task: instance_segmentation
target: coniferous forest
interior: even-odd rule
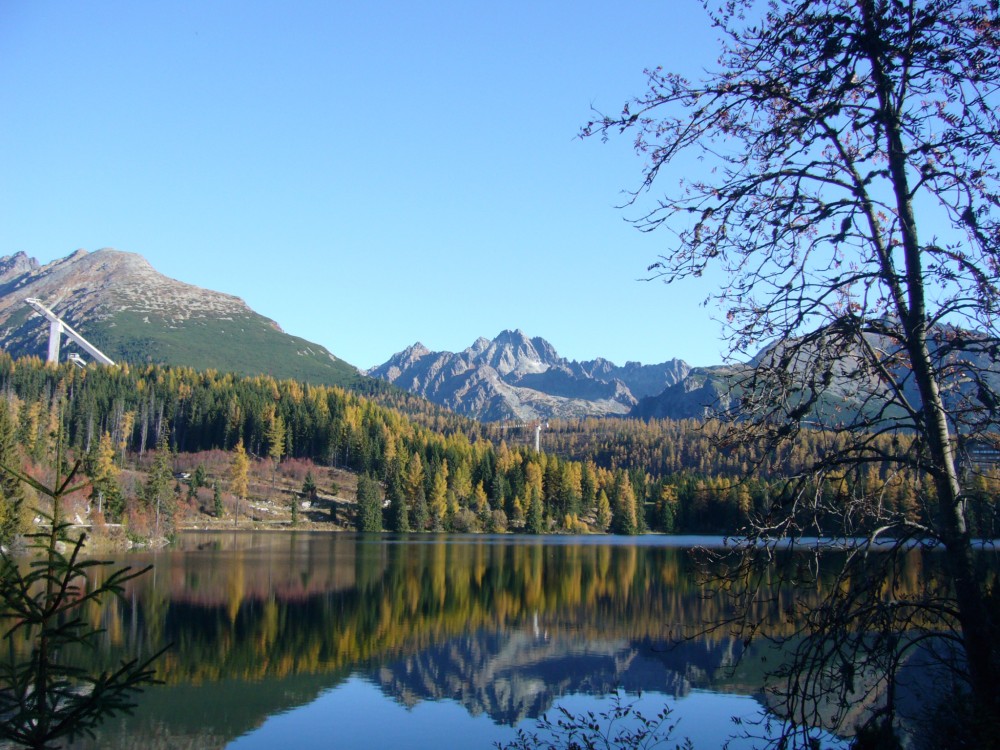
[[[194,482],[214,490],[216,514],[222,507],[219,496],[247,493],[231,475],[240,455],[274,467],[287,460],[348,471],[359,476],[354,526],[360,530],[492,532],[737,533],[748,516],[788,502],[811,480],[800,471],[822,453],[836,448],[841,435],[823,430],[808,431],[780,454],[766,458],[750,444],[720,448],[713,422],[657,420],[594,419],[550,422],[539,452],[501,425],[476,423],[392,388],[373,385],[365,391],[165,366],[53,367],[32,358],[15,360],[0,354],[0,460],[43,467],[52,460],[56,436],[61,434],[70,456],[81,460],[90,481],[90,508],[97,502],[104,521],[134,526],[137,536],[180,525],[174,469],[185,455],[210,451],[224,456],[225,471],[211,484],[196,473]],[[862,471],[824,479],[819,491],[844,498],[875,488],[884,501],[917,517],[934,512],[932,487],[921,477],[896,465],[871,463]],[[994,534],[996,477],[978,476],[970,488],[979,534]],[[20,490],[4,487],[3,533],[8,537],[27,521],[13,510]],[[813,532],[836,533],[838,519],[820,518]],[[139,470],[141,480],[124,483],[122,473]]]

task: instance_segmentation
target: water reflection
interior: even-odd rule
[[[135,607],[110,607],[99,615],[107,633],[106,647],[142,648],[156,641],[176,643],[162,677],[171,683],[228,678],[259,680],[298,674],[313,674],[417,652],[468,633],[527,633],[542,640],[576,644],[584,651],[607,640],[669,642],[689,626],[717,620],[724,612],[724,599],[706,596],[692,572],[686,549],[626,545],[555,545],[478,539],[472,542],[398,543],[345,535],[278,534],[217,536],[185,534],[180,547],[151,557],[155,572],[133,583],[125,594]],[[705,637],[703,646],[710,649],[722,636]]]
[[[735,670],[743,645],[720,631],[685,640],[677,638],[725,615],[726,598],[709,595],[694,575],[687,549],[621,542],[494,538],[375,537],[297,533],[190,534],[183,535],[176,549],[128,558],[129,564],[155,563],[155,572],[130,584],[124,601],[89,613],[105,630],[99,653],[79,656],[111,663],[126,654],[149,653],[168,641],[174,644],[158,672],[165,685],[145,692],[135,718],[113,721],[97,740],[100,747],[220,747],[274,715],[304,704],[359,675],[394,702],[408,707],[446,699],[504,726],[546,712],[562,695],[607,693],[618,687],[679,697],[701,689],[750,695],[762,685],[761,654],[749,654]],[[754,615],[779,633],[792,598],[809,593],[784,592]]]

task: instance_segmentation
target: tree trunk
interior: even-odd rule
[[[872,0],[860,0],[867,39],[867,50],[879,103],[879,115],[884,127],[889,168],[902,239],[905,268],[905,306],[897,296],[897,314],[904,327],[904,347],[908,354],[922,406],[923,429],[939,503],[940,527],[949,576],[954,587],[971,689],[977,704],[991,716],[997,716],[1000,700],[998,693],[997,654],[983,591],[976,580],[973,552],[957,470],[955,450],[937,375],[928,347],[924,272],[908,177],[902,125],[893,99],[894,89],[883,63],[884,43],[876,25],[878,16]],[[895,268],[883,268],[886,277],[895,276]]]
[[[965,501],[962,496],[956,466],[954,445],[949,431],[945,412],[925,341],[919,336],[910,352],[916,382],[921,394],[929,454],[932,462],[939,509],[941,534],[944,545],[948,573],[954,587],[971,688],[977,703],[992,716],[1000,716],[1000,693],[997,689],[997,645],[994,641],[983,591],[977,582],[971,537],[967,525]]]

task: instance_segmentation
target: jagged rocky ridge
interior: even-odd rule
[[[481,338],[461,352],[433,352],[417,342],[367,373],[455,411],[485,421],[583,417],[628,414],[642,398],[654,395],[683,380],[691,368],[678,358],[653,366],[630,362],[620,367],[605,359],[577,362],[560,357],[550,343],[539,337],[530,338],[521,331],[506,330],[492,340]]]
[[[694,689],[710,687],[725,670],[735,667],[743,651],[741,642],[726,637],[713,642],[635,642],[623,639],[590,640],[569,635],[555,636],[519,629],[501,633],[479,632],[421,649],[418,653],[381,665],[373,676],[384,691],[410,708],[422,700],[453,699],[474,715],[487,714],[495,722],[513,726],[527,718],[538,718],[563,697],[576,693],[606,695],[617,689],[633,694],[651,690],[683,698]]]
[[[750,374],[757,363],[785,370],[801,390],[786,394],[786,407],[795,407],[811,394],[816,396],[806,415],[807,423],[829,426],[866,424],[875,428],[888,421],[906,425],[906,412],[889,386],[869,363],[857,341],[829,342],[822,331],[788,342],[777,341],[762,349],[751,362],[693,368],[677,358],[654,366],[630,362],[621,368],[604,359],[578,363],[561,358],[544,338],[530,338],[519,331],[505,331],[491,341],[481,338],[462,352],[432,352],[418,342],[368,373],[453,410],[484,421],[621,416],[642,418],[699,419],[735,408],[750,385]],[[930,333],[931,353],[943,375],[948,407],[959,421],[958,430],[967,433],[982,429],[1000,398],[1000,372],[996,342],[983,334],[939,326]],[[889,367],[909,403],[920,403],[912,374],[901,364]],[[892,353],[899,345],[886,337],[865,334],[867,350]],[[959,338],[978,343],[955,354],[952,343]]]
[[[283,332],[278,324],[254,311],[240,298],[173,280],[159,273],[140,255],[107,248],[93,252],[80,250],[43,266],[23,253],[0,258],[0,346],[13,356],[34,355],[46,357],[49,326],[23,302],[27,297],[37,298],[114,360],[135,363],[151,362],[250,374],[268,374],[319,383],[347,385],[361,378],[356,368],[334,356],[323,347]],[[65,352],[74,351],[75,345],[64,339]]]

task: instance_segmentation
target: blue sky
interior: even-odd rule
[[[644,87],[643,68],[659,65],[695,76],[716,57],[715,36],[696,0],[605,2],[286,2],[65,2],[0,0],[0,256],[23,251],[44,263],[79,249],[110,247],[143,254],[162,274],[238,296],[289,332],[317,342],[358,367],[371,367],[418,339],[430,348],[456,350],[512,327],[549,340],[564,357],[658,362],[677,356],[697,365],[718,363],[724,350],[719,326],[699,303],[713,290],[711,280],[674,287],[637,281],[671,239],[667,234],[641,234],[624,221],[621,190],[637,186],[642,163],[625,139],[607,144],[575,137],[594,107],[613,112]]]

